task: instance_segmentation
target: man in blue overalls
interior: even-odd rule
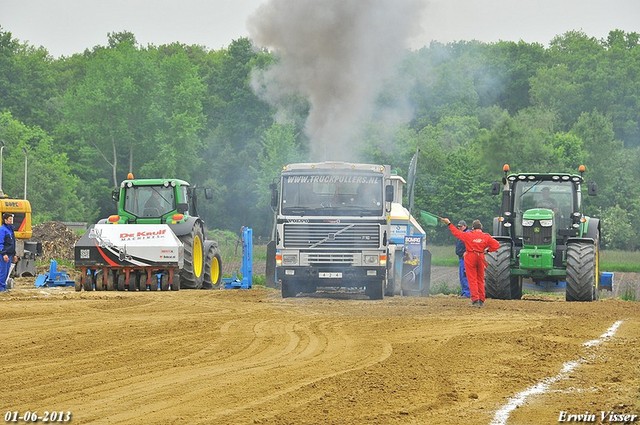
[[[0,226],[0,291],[5,291],[7,282],[9,275],[11,264],[17,261],[15,237],[13,226],[14,215],[6,212],[2,214],[2,226]]]
[[[455,250],[456,254],[459,258],[459,277],[461,288],[461,294],[463,297],[470,298],[470,292],[465,267],[464,260],[465,246],[462,240],[458,239],[457,238]],[[461,219],[458,223],[457,228],[464,232],[468,232],[469,230],[465,221]]]

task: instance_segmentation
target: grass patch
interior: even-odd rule
[[[430,296],[431,295],[441,294],[446,295],[461,295],[461,288],[452,288],[445,282],[438,282],[436,283],[432,283],[429,289]]]
[[[600,250],[600,269],[605,271],[618,272],[640,272],[640,251],[603,250]]]
[[[446,266],[457,267],[459,263],[458,257],[455,253],[455,245],[428,245],[427,248],[431,253],[431,264],[434,266]]]

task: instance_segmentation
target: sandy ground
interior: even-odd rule
[[[454,296],[390,297],[374,302],[359,294],[320,294],[282,299],[278,290],[260,287],[247,290],[184,290],[177,292],[75,292],[73,288],[35,288],[32,280],[22,279],[10,293],[0,293],[0,353],[0,413],[70,412],[73,424],[548,424],[557,424],[563,415],[595,415],[595,423],[611,423],[601,420],[601,411],[640,416],[640,303],[608,298],[592,303],[568,303],[553,295],[530,296],[518,301],[489,300],[483,309],[471,308],[468,301]],[[640,423],[638,416],[626,423]]]

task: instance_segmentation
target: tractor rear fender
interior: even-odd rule
[[[176,236],[181,236],[185,235],[190,234],[192,230],[195,225],[203,226],[202,222],[199,217],[188,217],[184,222],[173,224],[169,224],[169,226],[172,230]]]

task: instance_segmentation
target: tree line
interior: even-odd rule
[[[53,58],[45,48],[28,45],[0,28],[0,140],[4,143],[1,188],[9,197],[22,198],[27,163],[27,197],[31,202],[36,223],[52,220],[93,222],[115,212],[110,193],[131,170],[138,178],[177,177],[214,190],[214,201],[201,202],[200,209],[209,228],[237,231],[246,224],[254,229],[254,234],[269,238],[272,220],[269,186],[285,163],[309,160],[309,142],[303,132],[310,105],[301,95],[287,98],[287,120],[276,119],[277,110],[254,92],[251,79],[254,71],[267,69],[279,60],[273,53],[256,47],[247,37],[235,40],[226,48],[215,50],[180,43],[140,46],[131,32],[108,33],[107,43],[68,57]],[[364,124],[357,145],[363,162],[386,163],[406,178],[411,157],[419,150],[414,207],[458,220],[479,218],[489,227],[500,200],[490,195],[490,182],[501,179],[504,162],[517,172],[577,171],[579,164],[587,165],[586,178],[598,183],[599,196],[585,199],[585,213],[601,218],[605,248],[635,250],[640,248],[633,227],[640,219],[640,86],[640,34],[614,30],[603,40],[575,30],[555,37],[548,46],[520,41],[434,43],[414,51],[407,51],[396,72],[375,99],[380,111],[400,105],[411,112],[405,120],[386,120],[374,115]],[[431,243],[449,241],[447,233],[427,228]]]

